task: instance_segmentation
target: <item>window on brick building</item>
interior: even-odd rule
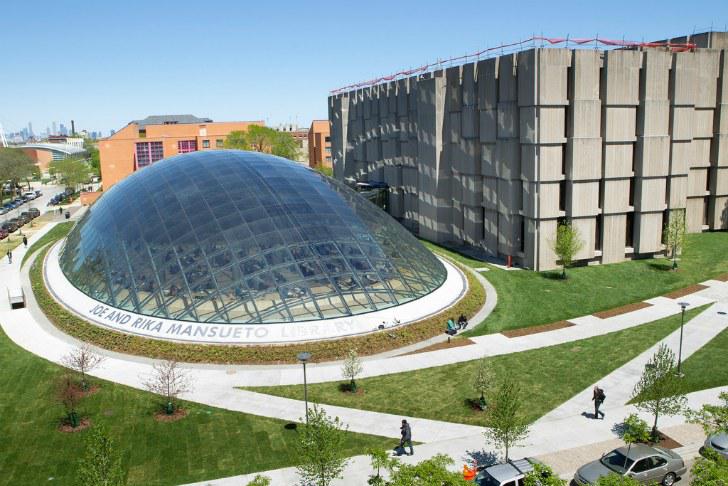
[[[216,148],[223,148],[224,146],[224,140],[222,139],[216,139]]]
[[[208,140],[203,140],[202,145],[203,148],[210,148],[210,141]]]
[[[178,142],[178,153],[186,153],[190,152],[197,151],[197,144],[196,140],[182,140]]]
[[[162,142],[138,142],[136,145],[136,156],[137,168],[141,168],[149,165],[163,158],[163,146]]]

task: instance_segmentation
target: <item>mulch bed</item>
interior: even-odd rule
[[[728,273],[717,276],[713,279],[716,280],[724,282],[728,282]]]
[[[696,284],[691,286],[680,289],[677,290],[664,295],[664,297],[675,299],[694,293],[707,288],[705,285]]]
[[[651,306],[652,304],[645,302],[638,302],[636,303],[630,304],[615,308],[599,312],[593,313],[593,315],[601,319],[605,319],[627,313],[646,308]]]
[[[659,435],[661,440],[657,443],[651,443],[651,445],[656,445],[668,449],[676,449],[682,447],[680,443],[668,436],[660,432]]]
[[[170,415],[163,411],[158,412],[154,414],[154,419],[159,422],[174,422],[180,420],[188,415],[188,411],[186,409],[178,408]]]
[[[460,347],[475,344],[475,342],[471,340],[466,338],[460,339],[453,339],[449,342],[445,341],[438,343],[404,354],[405,355],[409,355],[439,350]]]
[[[566,320],[562,320],[557,322],[536,326],[512,330],[503,331],[500,333],[509,338],[519,337],[534,334],[570,327],[576,325]]]
[[[73,427],[65,421],[60,424],[58,428],[59,432],[69,433],[73,433],[81,431],[86,429],[91,426],[91,420],[88,418],[82,418],[80,421],[79,426]]]

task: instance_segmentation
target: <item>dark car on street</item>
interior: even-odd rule
[[[654,447],[643,444],[634,444],[631,448],[625,447],[618,448],[604,455],[600,459],[587,464],[579,468],[574,477],[574,483],[578,485],[594,484],[601,477],[613,474],[630,477],[642,484],[660,484],[664,486],[672,486],[687,470],[684,461],[681,456],[671,450],[660,447]]]
[[[5,229],[0,228],[0,240],[5,239],[8,235],[9,234],[7,230]]]
[[[36,208],[31,208],[27,211],[33,216],[31,217],[36,218],[40,216],[40,210]]]
[[[0,226],[0,228],[1,228],[5,230],[9,233],[15,232],[18,228],[18,224],[9,220],[5,222]]]

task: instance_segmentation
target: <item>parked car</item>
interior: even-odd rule
[[[479,486],[518,486],[522,485],[522,480],[525,475],[534,469],[534,466],[538,461],[532,458],[525,458],[517,460],[510,460],[506,463],[497,464],[480,470],[477,474],[475,480],[475,484]]]
[[[0,215],[3,215],[8,213],[10,209],[8,207],[2,206],[4,207],[0,208]]]
[[[27,200],[31,200],[36,198],[37,196],[35,192],[36,191],[27,191],[23,193],[23,197]]]
[[[634,444],[631,448],[625,447],[618,448],[604,455],[598,460],[587,464],[579,468],[574,477],[574,483],[578,485],[593,484],[601,477],[614,473],[631,477],[642,484],[649,484],[658,483],[664,486],[672,486],[687,470],[684,461],[681,456],[671,450],[660,447],[654,447],[643,444]]]
[[[0,240],[7,238],[8,234],[9,234],[7,230],[5,229],[0,228]]]
[[[18,228],[18,227],[17,223],[13,222],[9,221],[4,222],[0,227],[1,228],[5,230],[9,233],[15,232]]]
[[[34,219],[33,215],[28,211],[24,211],[20,214],[19,218],[22,220],[25,220],[25,223],[27,223]]]
[[[43,195],[42,191],[38,190],[35,190],[36,197],[39,197]]]
[[[36,218],[40,216],[40,210],[36,208],[29,208],[28,211],[32,216],[34,218]]]
[[[22,227],[25,223],[21,218],[17,217],[9,219],[8,221],[14,223],[15,223],[18,228]]]
[[[704,444],[704,448],[713,450],[728,460],[728,433],[718,433],[712,435],[707,438]]]

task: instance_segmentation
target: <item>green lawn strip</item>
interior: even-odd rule
[[[496,375],[510,374],[522,384],[528,406],[527,419],[532,422],[593,383],[626,363],[679,327],[681,319],[679,314],[646,324],[600,336],[543,348],[489,358]],[[310,401],[381,412],[477,425],[482,425],[482,413],[473,410],[468,401],[477,398],[472,386],[478,364],[477,360],[414,371],[362,379],[356,382],[364,391],[358,395],[339,391],[340,381],[308,385],[308,397]],[[302,385],[293,386],[252,387],[248,390],[285,397],[303,399]],[[691,318],[703,310],[705,306],[686,311],[686,318]],[[585,402],[585,410],[591,405]]]
[[[705,280],[728,272],[728,232],[710,232],[686,235],[686,247],[677,272],[671,271],[671,261],[663,258],[626,261],[622,263],[579,267],[566,270],[569,278],[565,281],[558,278],[560,270],[547,272],[517,271],[506,271],[479,261],[471,259],[429,243],[424,244],[434,251],[446,255],[465,265],[473,267],[487,267],[491,270],[482,275],[496,287],[498,295],[498,304],[490,316],[479,326],[471,328],[464,335],[480,335],[550,323],[590,314],[655,297]]]
[[[23,258],[21,266],[25,264],[26,260],[35,252],[49,243],[54,242],[68,235],[72,228],[74,223],[72,222],[64,222],[58,224],[30,246]]]
[[[685,393],[728,385],[728,367],[725,363],[725,357],[728,356],[728,328],[716,336],[703,347],[698,350],[683,362],[681,370],[685,375],[682,381],[683,386],[682,389]]]
[[[374,354],[420,342],[444,332],[448,317],[455,319],[461,313],[471,317],[482,307],[485,297],[484,288],[469,271],[463,270],[469,285],[467,293],[452,307],[442,312],[414,323],[394,329],[349,338],[298,344],[265,346],[244,346],[185,344],[147,338],[112,331],[90,323],[69,312],[52,297],[46,288],[42,275],[42,262],[50,246],[46,246],[39,254],[30,269],[30,280],[34,295],[40,308],[52,323],[62,331],[79,339],[112,351],[163,359],[171,359],[184,362],[223,363],[294,363],[299,352],[306,351],[312,353],[315,361],[322,361],[342,359],[353,348],[361,355]]]
[[[104,381],[96,380],[101,386],[99,392],[83,400],[79,410],[96,424],[104,424],[122,456],[122,463],[129,485],[173,485],[296,465],[295,446],[297,431],[284,429],[285,422],[189,403],[182,404],[190,412],[187,417],[175,423],[158,423],[152,418],[156,399],[149,393]],[[75,464],[82,451],[85,432],[63,433],[56,430],[64,409],[54,401],[55,379],[63,373],[62,368],[19,348],[0,330],[0,433],[2,440],[0,458],[0,485],[74,484]],[[360,434],[348,433],[345,451],[348,455],[363,454],[369,446],[391,447],[393,440]]]

